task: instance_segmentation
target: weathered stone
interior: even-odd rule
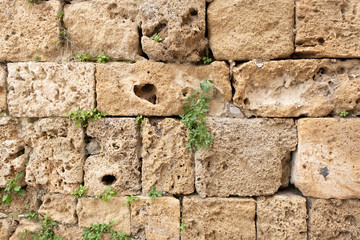
[[[202,199],[198,197],[185,197],[183,201],[182,220],[186,225],[186,231],[181,233],[181,239],[250,239],[256,239],[255,218],[255,201],[252,199],[243,199],[229,198],[225,199],[219,198],[210,198]]]
[[[32,61],[37,53],[40,56],[42,61],[50,61],[55,59],[60,53],[60,48],[57,44],[58,36],[60,27],[57,15],[61,10],[61,2],[54,0],[45,1],[38,4],[29,4],[28,2],[21,0],[1,0],[0,5],[0,62],[9,61]]]
[[[194,165],[192,155],[190,151],[186,146],[188,141],[187,131],[183,124],[178,120],[168,118],[161,121],[151,120],[150,122],[147,118],[141,126],[142,142],[142,155],[143,159],[142,166],[142,189],[144,193],[149,192],[152,186],[156,186],[157,189],[173,194],[191,194],[194,190]]]
[[[16,230],[12,235],[9,240],[20,240],[18,239],[27,240],[32,240],[31,234],[34,234],[37,230],[41,228],[40,224],[31,221],[25,220],[21,220],[19,225],[16,229]]]
[[[135,60],[141,51],[140,48],[138,26],[136,19],[138,11],[136,1],[130,0],[115,0],[111,1],[103,0],[90,0],[88,1],[77,1],[70,4],[66,4],[64,8],[64,22],[68,32],[71,44],[71,50],[77,52],[90,54],[95,57],[104,51],[106,55],[113,59],[118,59]]]
[[[140,153],[140,145],[136,122],[134,118],[105,118],[90,123],[87,129],[87,134],[96,140],[98,147],[92,155],[86,159],[84,167],[85,175],[84,180],[85,184],[88,188],[87,194],[92,196],[99,195],[107,188],[111,185],[112,189],[117,190],[119,195],[132,195],[139,194],[141,190]]]
[[[294,150],[297,142],[294,121],[289,119],[240,119],[208,118],[207,121],[209,130],[214,138],[212,151],[201,149],[195,153],[195,183],[197,191],[201,197],[212,196],[226,197],[231,195],[244,196],[249,196],[270,195],[275,193],[282,184],[282,162],[290,159],[290,152]]]
[[[72,195],[56,194],[49,193],[42,197],[43,202],[39,209],[38,213],[44,215],[48,214],[54,220],[58,222],[70,224],[74,224],[77,223],[76,210],[76,201]]]
[[[30,186],[48,190],[51,192],[70,193],[79,187],[83,180],[83,164],[85,156],[84,143],[83,137],[84,135],[82,128],[76,128],[75,123],[67,119],[59,118],[44,118],[29,124],[27,129],[28,133],[26,141],[27,145],[30,149],[29,160],[26,170],[26,183]]]
[[[10,227],[8,221],[9,220],[4,219],[2,220],[0,220],[0,239],[3,240],[8,240],[10,236],[9,229],[10,231]]]
[[[307,240],[307,221],[306,223],[307,216],[306,199],[298,195],[296,195],[290,192],[281,192],[271,197],[260,197],[257,201],[257,239],[261,240],[276,239],[301,240]]]
[[[149,58],[158,61],[181,62],[198,62],[205,53],[208,42],[205,36],[206,27],[205,22],[205,1],[201,0],[165,1],[167,0],[142,0],[141,8],[142,34],[143,35],[141,41],[143,50]],[[150,38],[157,33],[163,40],[158,42]]]
[[[321,60],[292,60],[264,62],[261,68],[257,67],[254,63],[250,62],[239,66],[234,69],[235,88],[234,103],[241,108],[242,112],[247,116],[280,117],[288,117],[309,116],[314,117],[332,114],[338,115],[344,109],[356,114],[360,114],[360,60],[351,60],[343,61],[325,59]]]
[[[154,201],[147,197],[140,197],[139,200],[133,202],[131,206],[131,233],[136,235],[138,239],[157,240],[179,240],[180,214],[180,204],[179,200],[174,198],[168,197],[164,197],[156,198]]]
[[[11,115],[18,117],[37,117],[60,116],[66,116],[66,112],[79,109],[90,109],[94,107],[95,85],[94,73],[95,69],[93,63],[68,63],[64,64],[48,63],[9,63],[8,66],[8,108]]]
[[[296,52],[302,56],[311,57],[360,57],[360,2],[357,0],[340,0],[336,1],[330,0],[296,0],[296,38],[295,40]]]
[[[25,194],[21,195],[19,195],[15,193],[10,196],[14,197],[9,206],[5,206],[5,205],[1,203],[0,206],[0,212],[9,213],[24,213],[30,211],[35,211],[39,208],[39,204],[37,198],[37,192],[35,189],[27,188]]]
[[[240,0],[227,1],[219,0],[215,0],[209,5],[207,13],[210,47],[216,59],[221,60],[272,59],[289,57],[294,51],[293,41],[294,11],[294,0],[274,0],[262,1]]]
[[[359,147],[360,141],[360,119],[345,119],[324,118],[320,119],[300,119],[298,126],[299,143],[297,152],[293,163],[291,180],[300,191],[306,196],[310,196],[318,198],[338,198],[342,199],[353,198],[360,198],[360,161],[359,163],[360,153]]]
[[[5,70],[0,65],[0,113],[6,111],[6,87],[5,83],[6,77],[7,74]]]
[[[142,61],[134,64],[125,63],[97,64],[96,76],[97,84],[97,98],[98,108],[102,111],[112,115],[138,116],[139,115],[168,116],[178,115],[183,112],[183,101],[195,90],[200,88],[200,83],[206,78],[214,80],[214,91],[210,105],[210,114],[215,115],[219,115],[224,112],[225,103],[231,101],[232,93],[229,78],[229,70],[225,62],[215,62],[210,65],[202,66],[167,64],[156,62]]]
[[[309,216],[309,239],[312,240],[344,239],[360,239],[360,200],[336,200],[314,199],[310,202],[311,204]]]
[[[59,226],[54,230],[55,234],[63,238],[61,239],[64,240],[80,240],[84,238],[82,238],[82,234],[83,230],[80,228],[76,226],[61,225],[57,225]]]
[[[130,232],[130,208],[126,204],[126,197],[113,197],[105,203],[102,199],[88,198],[81,198],[78,200],[77,209],[78,219],[80,227],[90,227],[90,224],[100,224],[112,222],[117,221],[113,224],[114,230],[120,230],[129,236]]]

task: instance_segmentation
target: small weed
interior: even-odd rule
[[[33,4],[37,3],[40,3],[44,0],[27,0],[28,3],[35,3]]]
[[[26,217],[28,220],[35,219],[35,220],[38,219],[38,213],[35,211],[31,211],[27,213],[26,216]]]
[[[210,58],[205,56],[202,58],[203,64],[207,65],[211,63],[213,61],[212,58]]]
[[[161,192],[163,191],[158,191],[155,186],[152,186],[151,190],[148,194],[151,199],[154,200],[158,197],[161,197],[163,193]]]
[[[156,33],[152,35],[151,38],[153,40],[157,42],[160,42],[164,40],[157,34],[159,33]]]
[[[43,220],[41,228],[37,230],[34,234],[31,234],[31,239],[34,240],[60,240],[63,238],[56,235],[55,235],[54,231],[55,223],[53,219],[52,221],[48,215],[45,215]]]
[[[39,54],[37,52],[34,56],[34,61],[36,62],[40,62],[41,60],[41,58]]]
[[[82,110],[74,110],[70,112],[69,112],[65,115],[70,119],[76,122],[76,127],[81,127],[85,128],[88,126],[88,122],[96,120],[106,116],[107,114],[99,111],[95,108],[93,109],[88,111]]]
[[[118,240],[130,240],[131,238],[121,231],[117,231],[113,230],[113,226],[114,222],[109,222],[109,224],[90,224],[90,227],[84,229],[82,234],[83,240],[102,240],[101,235],[104,234],[109,234],[112,238],[113,240],[117,239]]]
[[[75,200],[76,199],[84,197],[87,189],[89,189],[86,186],[80,185],[79,189],[78,189],[73,192],[70,193],[74,196]]]
[[[348,115],[350,113],[345,110],[342,110],[340,114],[340,117],[342,117],[346,118]]]
[[[57,16],[58,14],[58,18],[59,22],[63,22],[64,13],[65,12],[62,11],[58,12]]]
[[[97,57],[97,62],[100,63],[105,63],[110,61],[110,59],[107,55],[106,57],[104,50],[101,55],[100,53]]]
[[[130,195],[132,196],[127,196],[126,199],[127,199],[126,206],[130,206],[133,202],[134,201],[140,200],[139,199],[139,197],[138,196],[134,196]]]
[[[22,186],[18,185],[19,181],[19,180],[23,175],[25,173],[21,172],[19,173],[18,173],[16,177],[7,182],[5,187],[2,191],[4,192],[4,194],[1,199],[2,199],[2,201],[5,206],[9,206],[11,203],[13,199],[12,194],[16,194],[21,195],[25,193],[25,190],[20,187]]]
[[[76,55],[76,58],[81,62],[91,62],[93,58],[92,55],[88,54],[84,54],[80,53]]]
[[[68,33],[66,29],[64,28],[60,28],[59,35],[59,39],[58,44],[62,46],[64,46],[67,41]]]
[[[141,115],[139,116],[137,116],[136,119],[136,124],[138,125],[138,129],[141,131],[142,130],[141,126],[144,122],[145,121],[145,117]]]
[[[103,190],[103,191],[102,195],[98,196],[95,197],[99,199],[102,198],[104,202],[107,202],[110,198],[111,200],[111,197],[116,195],[117,193],[117,191],[116,190],[112,190],[112,188],[110,185],[107,189]]]
[[[184,232],[186,232],[186,226],[187,226],[184,221],[183,222],[181,218],[180,217],[181,223],[179,229],[179,231]]]

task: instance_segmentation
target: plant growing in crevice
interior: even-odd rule
[[[152,186],[150,191],[148,193],[149,197],[153,200],[154,200],[158,197],[161,197],[163,195],[162,191],[158,191],[155,186]]]
[[[88,111],[82,110],[74,110],[67,113],[66,114],[67,117],[71,120],[75,121],[76,123],[76,127],[81,127],[85,128],[88,126],[88,122],[91,121],[93,121],[101,118],[107,116],[107,114],[99,111],[95,108],[93,109]]]
[[[130,195],[132,196],[128,196],[126,197],[127,203],[126,201],[126,206],[130,206],[133,202],[134,201],[136,201],[140,199],[138,198],[140,197],[136,196]]]
[[[42,224],[40,229],[38,229],[35,233],[31,233],[30,236],[32,240],[61,240],[62,238],[54,233],[55,222],[47,215],[45,215],[43,221],[42,219]],[[20,239],[23,239],[27,237],[28,231],[27,229],[24,229],[20,235]]]
[[[182,220],[182,216],[180,219],[180,224],[179,231],[184,232],[186,232],[186,228],[187,224]]]
[[[106,55],[105,54],[104,50],[102,53],[97,56],[97,62],[100,63],[105,63],[110,61],[110,57],[109,57]]]
[[[136,123],[138,127],[138,128],[141,132],[142,129],[141,126],[144,122],[145,121],[145,117],[141,115],[139,116],[137,116],[136,119]]]
[[[39,54],[37,52],[34,56],[34,61],[36,62],[40,62],[41,60],[41,58]]]
[[[348,115],[350,113],[345,110],[343,110],[341,111],[339,116],[342,117],[346,118]]]
[[[35,211],[30,211],[26,214],[26,218],[29,220],[33,219],[36,220],[38,219],[38,213]]]
[[[76,199],[80,198],[85,197],[85,194],[88,188],[86,186],[80,185],[79,189],[78,189],[73,192],[70,193],[74,196],[75,200]]]
[[[212,58],[205,56],[202,58],[203,64],[207,65],[211,63],[213,61]]]
[[[9,206],[11,203],[13,199],[13,196],[11,195],[16,194],[21,195],[25,193],[25,190],[19,185],[18,184],[20,179],[23,175],[25,173],[21,172],[14,177],[14,178],[7,182],[5,188],[1,191],[4,193],[1,198],[2,201],[5,206]]]
[[[44,0],[27,0],[28,3],[40,3]]]
[[[95,197],[99,199],[102,198],[104,202],[108,202],[108,200],[110,200],[113,195],[114,197],[117,193],[117,191],[116,190],[112,190],[112,187],[110,186],[106,189],[102,191],[104,192],[100,195]]]
[[[154,33],[151,37],[151,39],[157,42],[161,42],[164,40],[157,34],[159,33]]]
[[[60,24],[59,35],[58,45],[63,46],[61,47],[65,46],[65,45],[68,40],[68,35],[69,35],[65,27],[64,20],[63,22],[64,12],[62,11],[60,12],[58,12],[57,17],[58,15],[58,20]]]
[[[76,56],[77,59],[81,62],[91,62],[93,58],[92,55],[83,53],[78,53]]]
[[[114,240],[130,240],[131,238],[127,236],[126,235],[125,233],[121,231],[117,231],[113,230],[113,224],[116,222],[109,222],[109,224],[90,224],[90,227],[84,229],[82,233],[83,240],[101,240],[102,234],[109,234],[110,238]]]

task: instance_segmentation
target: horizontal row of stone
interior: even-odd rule
[[[142,50],[151,60],[177,62],[198,62],[205,55],[209,45],[216,59],[221,60],[239,60],[288,58],[293,52],[305,57],[360,57],[360,3],[356,0],[350,0],[345,3],[340,0],[295,0],[269,0],[265,3],[260,1],[236,0],[229,1],[213,0],[206,9],[205,0],[166,1],[160,0],[147,1],[119,0],[101,0],[73,1],[63,7],[61,1],[53,0],[32,4],[22,0],[2,0],[0,4],[0,57],[0,61],[32,61],[37,53],[43,61],[52,61],[63,58],[70,53],[75,54],[79,52],[97,55],[104,51],[113,59],[132,60],[140,59]],[[150,38],[156,33],[164,40],[157,42]],[[66,40],[65,50],[59,46],[59,42]],[[206,29],[209,36],[207,40]]]
[[[170,116],[183,114],[183,101],[195,91],[199,89],[202,81],[207,78],[212,79],[214,88],[211,98],[209,115],[214,116],[237,117],[247,116],[276,117],[289,117],[308,116],[313,117],[337,115],[344,109],[354,115],[360,115],[360,60],[342,60],[329,59],[313,60],[295,60],[273,61],[261,63],[250,62],[229,68],[225,62],[214,62],[210,65],[202,66],[160,63],[148,61],[142,61],[135,63],[113,63],[105,64],[83,63],[68,63],[64,64],[48,63],[7,63],[7,72],[0,66],[0,111],[8,111],[11,116],[20,117],[36,117],[65,116],[68,111],[79,109],[90,109],[95,107],[97,102],[98,109],[110,115],[117,116]],[[230,81],[230,71],[233,76],[234,96],[232,96],[232,89]]]
[[[304,197],[288,192],[282,192],[270,197],[260,197],[255,200],[251,198],[209,198],[203,199],[196,196],[184,197],[181,204],[178,199],[170,197],[162,197],[152,200],[147,197],[140,197],[127,207],[125,197],[113,197],[107,203],[100,199],[88,198],[82,198],[77,201],[70,195],[54,194],[47,194],[42,197],[42,205],[38,206],[32,206],[31,210],[37,211],[42,215],[48,214],[53,219],[60,224],[55,228],[55,232],[64,238],[62,240],[80,240],[83,229],[93,224],[108,223],[115,220],[114,229],[119,230],[138,239],[156,240],[161,239],[191,239],[261,239],[265,240],[272,239],[284,240],[289,239],[309,240],[334,239],[358,239],[360,235],[359,229],[360,213],[360,200],[340,200],[308,199],[308,203]],[[0,220],[0,239],[9,240],[9,231],[17,229],[10,239],[19,239],[19,235],[26,228],[29,235],[41,226],[37,223],[21,219],[19,225],[9,223],[7,219]],[[184,233],[179,231],[180,222],[186,224]],[[23,204],[17,211],[26,211]],[[309,206],[309,210],[307,210],[306,202]],[[1,216],[6,217],[7,213]]]

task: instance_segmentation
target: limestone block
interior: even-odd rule
[[[54,230],[55,234],[63,238],[61,239],[63,240],[81,240],[82,238],[82,229],[76,226],[62,225],[58,225],[58,227]]]
[[[8,85],[8,104],[9,112],[12,116],[21,117],[38,117],[61,116],[66,116],[66,113],[72,110],[83,109],[87,110],[94,107],[95,86],[94,73],[95,69],[93,63],[68,63],[64,64],[48,63],[8,63],[8,70],[9,74],[7,79]]]
[[[209,5],[207,13],[210,47],[214,55],[217,60],[236,60],[286,58],[292,54],[294,49],[293,43],[294,9],[294,0],[272,0],[262,1],[240,0],[215,0]]]
[[[95,57],[104,51],[106,55],[113,59],[134,60],[141,53],[139,39],[138,26],[136,19],[138,10],[136,1],[130,0],[115,0],[111,1],[103,0],[90,0],[88,1],[77,1],[70,4],[66,4],[64,8],[64,22],[68,32],[71,44],[72,51],[90,54]]]
[[[307,221],[306,223],[307,215],[306,200],[305,198],[290,192],[281,192],[269,197],[260,197],[257,201],[257,239],[261,240],[276,239],[301,240],[307,240]]]
[[[197,197],[185,197],[183,201],[182,220],[186,225],[186,231],[181,233],[181,239],[185,240],[200,239],[256,239],[255,218],[255,208],[256,204],[253,199],[226,198],[208,198],[204,199]]]
[[[0,65],[0,113],[6,111],[6,84],[5,86],[6,76],[7,74],[5,70]]]
[[[139,200],[133,202],[131,206],[131,233],[136,235],[138,239],[147,240],[178,240],[180,236],[179,231],[180,223],[180,203],[178,199],[170,197],[162,197],[152,200],[148,197],[140,197]]]
[[[1,203],[0,206],[0,212],[7,213],[24,213],[30,211],[37,211],[39,207],[39,204],[37,198],[38,192],[34,189],[32,189],[28,187],[25,194],[21,195],[16,194],[12,194],[13,199],[10,205],[9,206],[5,206],[5,205]]]
[[[252,62],[247,63],[239,66],[234,69],[235,88],[234,103],[241,108],[242,112],[247,116],[278,117],[288,117],[309,116],[313,117],[326,116],[333,114],[338,116],[343,109],[355,114],[360,114],[360,60],[351,60],[343,61],[324,59],[322,60],[292,60],[264,62],[261,68],[258,67]]]
[[[360,2],[357,0],[339,0],[335,1],[331,0],[296,0],[296,40],[295,38],[296,53],[306,57],[341,57],[348,58],[360,56]]]
[[[82,128],[76,128],[75,123],[67,119],[61,118],[45,118],[28,124],[27,129],[28,134],[26,140],[27,145],[30,149],[29,160],[26,170],[26,181],[29,186],[45,189],[51,192],[70,193],[79,187],[83,180],[83,164],[85,156],[84,135]]]
[[[13,61],[33,61],[36,53],[40,55],[42,61],[53,61],[60,53],[60,48],[57,44],[60,27],[57,14],[61,11],[61,2],[54,0],[44,1],[38,4],[30,4],[26,1],[20,0],[1,0],[0,5],[0,62]]]
[[[309,240],[316,240],[339,239],[360,239],[360,200],[337,200],[313,199],[311,202],[311,206],[309,216]]]
[[[141,192],[140,145],[136,122],[134,118],[105,118],[90,123],[87,129],[87,135],[95,139],[98,146],[95,153],[86,159],[84,167],[85,175],[84,180],[85,184],[88,188],[87,194],[92,196],[99,195],[110,186],[114,189],[118,191],[118,195],[135,195]]]
[[[86,227],[90,227],[90,224],[99,224],[112,222],[117,221],[117,222],[113,224],[115,230],[119,231],[120,230],[129,235],[130,233],[130,208],[126,204],[126,197],[113,197],[105,203],[102,199],[88,198],[79,198],[77,205],[77,210],[79,225],[79,227],[85,228]]]
[[[167,64],[158,62],[143,61],[133,64],[125,63],[97,64],[96,77],[97,101],[98,109],[112,115],[136,116],[141,115],[166,116],[180,115],[183,111],[183,102],[194,90],[198,90],[202,81],[207,78],[211,79],[215,82],[214,91],[210,105],[210,114],[215,115],[219,115],[224,111],[226,103],[231,101],[232,93],[229,78],[229,69],[225,62],[215,62],[210,65],[202,66]]]
[[[38,230],[41,228],[41,224],[26,220],[20,220],[19,226],[17,227],[15,231],[12,235],[9,240],[20,240],[18,239],[27,240],[32,240],[31,234],[33,234]],[[26,228],[26,232],[25,230]]]
[[[142,39],[141,37],[142,48],[149,58],[156,61],[181,62],[199,62],[204,55],[208,42],[205,36],[206,27],[205,22],[205,1],[201,0],[165,1],[167,0],[142,0],[140,11],[140,16],[142,23]],[[158,34],[163,40],[159,43],[151,39],[154,34]]]
[[[196,189],[201,197],[211,196],[226,197],[231,195],[242,196],[250,196],[269,195],[274,194],[283,183],[283,176],[282,162],[290,160],[290,152],[294,150],[297,144],[296,131],[293,120],[287,119],[237,119],[215,118],[208,118],[207,121],[208,128],[214,139],[212,147],[212,151],[201,149],[195,153],[195,181]]]
[[[310,119],[299,119],[298,131],[299,141],[297,153],[294,159],[293,163],[291,180],[300,191],[306,196],[310,196],[318,198],[337,198],[341,199],[354,198],[360,198],[360,161],[359,163],[360,153],[359,147],[360,141],[360,119],[336,119],[332,118]]]
[[[8,240],[10,236],[10,226],[8,222],[9,221],[5,219],[1,219],[3,220],[0,220],[0,239],[4,240]]]
[[[186,146],[188,142],[187,131],[182,122],[174,119],[166,118],[167,119],[156,121],[146,119],[142,126],[142,156],[143,160],[142,165],[142,187],[143,193],[148,193],[153,185],[158,189],[172,194],[190,194],[194,192],[194,164],[191,152]]]

